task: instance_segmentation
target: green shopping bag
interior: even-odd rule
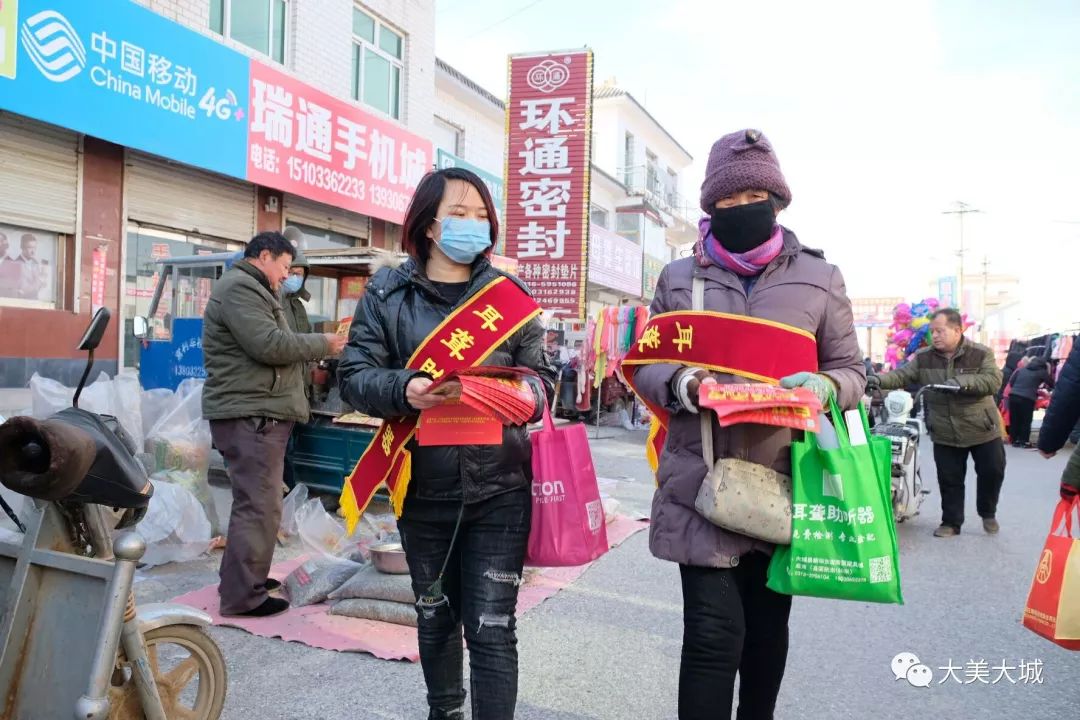
[[[833,401],[830,409],[840,448],[828,450],[820,448],[816,433],[805,433],[805,439],[792,444],[793,516],[793,536],[790,546],[776,546],[768,571],[768,587],[779,593],[837,599],[902,604],[898,551],[891,499],[891,444],[888,438],[871,435],[864,406],[859,408],[867,445],[851,445],[843,414]]]

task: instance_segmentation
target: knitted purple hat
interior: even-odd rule
[[[785,207],[791,202],[791,192],[780,169],[777,158],[767,138],[758,130],[748,129],[725,135],[715,142],[711,149],[701,190],[700,203],[704,212],[710,214],[717,200],[742,191],[756,189],[767,190],[783,200]]]

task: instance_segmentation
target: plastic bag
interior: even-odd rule
[[[153,456],[154,472],[165,470],[191,470],[205,478],[208,474],[212,440],[208,422],[202,418],[201,403],[204,380],[190,377],[181,383],[167,408],[158,418],[147,434],[146,443],[146,452]]]
[[[305,484],[301,483],[295,486],[288,494],[283,501],[283,508],[279,530],[286,537],[296,536],[298,532],[297,521],[298,510],[308,501],[308,489]]]
[[[330,610],[330,614],[371,620],[413,627],[417,626],[416,608],[411,604],[398,603],[380,600],[360,599],[346,599],[335,603]]]
[[[319,498],[312,498],[303,503],[295,513],[297,533],[306,549],[315,554],[324,557],[335,557],[345,547],[346,531],[343,525],[335,520],[325,509]]]
[[[207,516],[213,537],[220,534],[220,522],[214,498],[206,475],[200,475],[192,470],[171,469],[156,472],[149,477],[153,483],[166,482],[185,488],[197,499]]]
[[[202,506],[194,495],[184,487],[172,483],[159,481],[154,484],[154,491],[146,516],[138,526],[138,531],[147,542],[147,550],[141,561],[148,565],[153,566],[167,563],[188,561],[197,558],[208,551],[211,538],[211,527]]]
[[[382,573],[370,565],[365,565],[356,572],[341,586],[329,594],[328,600],[362,599],[379,600],[409,604],[413,603],[415,598],[410,577],[406,575],[393,575]]]
[[[93,382],[85,387],[80,398],[80,407],[95,413],[114,416],[134,442],[137,449],[143,447],[145,437],[141,412],[139,382],[136,376],[128,372],[122,373],[113,381],[105,372],[101,372]],[[61,410],[71,407],[75,389],[35,373],[30,380],[32,405],[31,414],[38,419],[46,419]]]
[[[322,557],[308,560],[287,576],[284,585],[291,604],[295,606],[303,606],[315,604],[325,601],[330,593],[337,589],[356,573],[360,566],[350,561],[333,558]]]
[[[26,496],[4,488],[0,494],[24,526],[29,526],[31,520],[36,511],[33,500]],[[21,543],[22,534],[6,513],[0,510],[0,527],[18,533],[20,538],[17,542]]]

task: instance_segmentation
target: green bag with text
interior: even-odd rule
[[[776,546],[768,571],[768,588],[780,593],[833,599],[902,604],[898,549],[891,500],[891,444],[888,438],[871,435],[865,409],[860,403],[858,412],[866,442],[853,445],[841,411],[833,400],[830,411],[839,446],[835,449],[822,449],[816,433],[805,432],[805,438],[792,444],[792,540],[790,546]]]

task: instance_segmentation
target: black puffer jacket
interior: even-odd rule
[[[383,268],[373,276],[356,311],[338,371],[340,389],[344,400],[359,411],[381,418],[402,417],[417,414],[406,402],[405,390],[409,381],[423,373],[402,369],[419,345],[455,308],[502,274],[483,258],[476,263],[467,290],[457,305],[450,305],[410,259],[398,268]],[[412,452],[412,476],[407,497],[443,500],[463,500],[472,504],[510,490],[526,487],[531,480],[531,444],[525,427],[506,427],[500,446],[455,446],[419,447],[414,438],[406,448]],[[484,365],[522,367],[537,371],[542,381],[533,383],[536,394],[544,393],[549,401],[554,396],[554,372],[543,351],[544,330],[537,319],[527,324],[487,358]],[[542,406],[538,401],[535,420],[541,416]],[[524,289],[522,281],[506,275]]]
[[[1080,419],[1080,343],[1073,348],[1061,372],[1039,434],[1038,448],[1045,452],[1056,452],[1061,449]]]
[[[1054,385],[1054,380],[1048,369],[1047,361],[1040,357],[1032,359],[1026,366],[1017,370],[1012,382],[1010,397],[1024,398],[1033,402],[1038,399],[1038,391],[1044,384],[1052,389]]]

